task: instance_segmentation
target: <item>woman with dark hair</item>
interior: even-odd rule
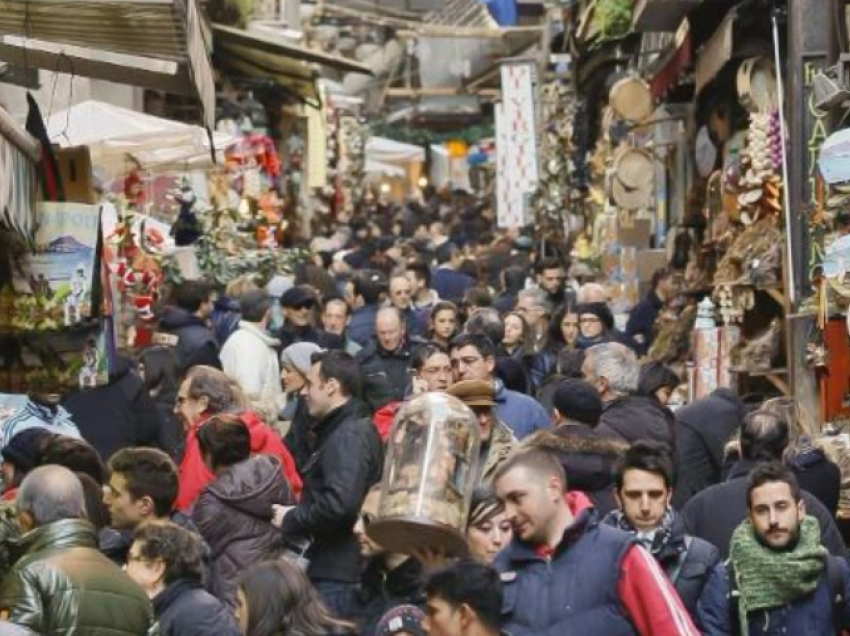
[[[523,315],[514,311],[510,311],[503,317],[505,332],[502,342],[503,349],[514,358],[525,364],[528,359],[533,355],[533,347],[532,343],[533,335],[527,321]]]
[[[325,607],[304,573],[293,563],[284,558],[260,564],[247,573],[240,583],[237,594],[238,603],[236,613],[242,636],[341,636],[356,633],[352,625],[335,619]]]
[[[672,393],[681,383],[679,376],[664,364],[657,361],[648,361],[641,366],[638,387],[638,394],[647,397],[657,400],[664,408],[669,404]]]
[[[87,520],[94,526],[96,531],[99,532],[104,528],[108,527],[111,523],[109,509],[104,501],[104,487],[88,474],[83,472],[76,472],[75,474],[82,485],[87,516]]]
[[[557,308],[550,321],[545,344],[533,359],[530,366],[530,374],[535,385],[540,392],[551,375],[558,373],[558,363],[559,357],[562,352],[576,349],[579,336],[579,316],[575,304],[567,303]]]
[[[198,441],[205,464],[216,476],[215,480],[204,488],[196,501],[192,517],[199,531],[211,549],[212,563],[211,580],[208,587],[215,596],[228,606],[235,607],[237,581],[242,572],[260,561],[276,556],[284,547],[282,534],[269,522],[273,504],[290,505],[296,504],[277,457],[263,454],[251,455],[251,443],[249,430],[236,414],[215,415],[201,426],[198,432]]]
[[[185,447],[185,436],[180,423],[174,412],[174,406],[180,383],[180,370],[179,361],[172,347],[162,346],[155,346],[141,352],[138,361],[138,371],[163,423],[160,429],[160,446],[178,465],[182,459]]]
[[[431,340],[435,343],[447,348],[458,330],[459,312],[458,308],[453,302],[447,301],[440,301],[434,305],[429,318],[429,333]]]
[[[472,557],[486,564],[492,563],[496,556],[512,539],[512,529],[504,505],[489,486],[480,486],[473,491],[466,534],[467,543]]]

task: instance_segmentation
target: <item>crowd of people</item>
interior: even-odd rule
[[[36,426],[16,434],[2,450],[3,498],[0,510],[0,634],[220,636],[434,635],[439,636],[553,635],[836,634],[850,627],[850,573],[844,541],[835,522],[841,473],[809,436],[792,399],[742,399],[725,389],[673,411],[669,399],[681,382],[675,371],[642,357],[654,341],[656,320],[675,296],[674,275],[659,270],[646,297],[618,330],[604,288],[595,281],[568,280],[566,262],[556,254],[537,254],[524,237],[489,240],[453,236],[439,223],[410,225],[409,240],[387,239],[381,226],[345,227],[313,244],[313,261],[300,265],[293,279],[276,279],[264,286],[248,275],[219,290],[201,280],[176,285],[161,310],[156,343],[112,369],[109,385],[69,395],[63,402],[81,432],[79,439]],[[428,392],[447,393],[474,412],[482,442],[465,534],[468,553],[460,558],[426,546],[412,555],[391,552],[374,541],[368,527],[378,518],[385,449],[394,418],[405,402]]]

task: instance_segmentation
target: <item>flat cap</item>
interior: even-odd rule
[[[447,391],[448,394],[458,398],[468,406],[472,407],[477,406],[491,407],[496,405],[495,398],[495,388],[492,382],[480,380],[465,380],[453,384]]]

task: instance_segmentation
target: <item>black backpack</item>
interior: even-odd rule
[[[842,564],[843,558],[828,554],[826,562],[826,572],[828,580],[828,587],[832,601],[832,616],[836,635],[843,635],[842,619],[845,611],[847,600],[844,594],[844,578]],[[739,595],[734,568],[730,559],[727,565],[730,585],[730,613],[731,625],[733,634],[739,634],[740,623],[739,618]]]

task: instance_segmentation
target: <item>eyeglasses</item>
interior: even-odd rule
[[[308,310],[313,308],[315,303],[309,302],[305,303],[291,306],[292,309],[297,311]]]
[[[478,362],[484,359],[482,357],[463,357],[465,358],[453,359],[451,363],[453,368],[457,368],[461,366],[469,367]]]

